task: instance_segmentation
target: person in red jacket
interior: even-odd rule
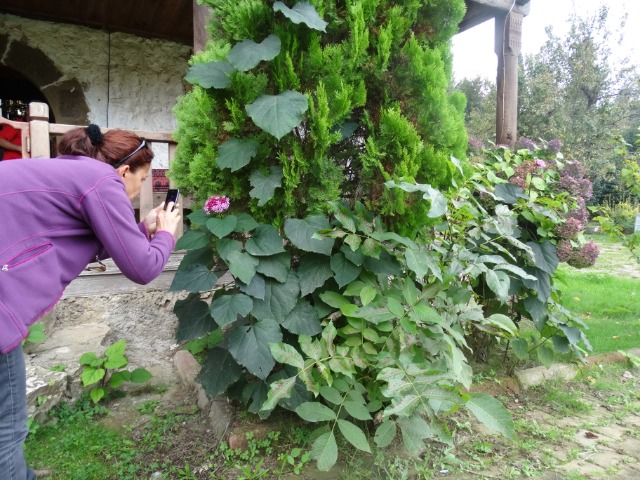
[[[0,124],[0,150],[2,153],[0,160],[10,160],[22,158],[22,146],[21,131],[7,124]]]
[[[134,133],[122,130],[109,130],[103,134],[98,126],[90,125],[86,128],[77,128],[65,134],[58,145],[60,156],[49,159],[34,158],[0,163],[0,223],[2,230],[0,237],[0,480],[33,480],[35,473],[26,466],[22,445],[27,435],[27,409],[25,367],[21,342],[28,333],[27,328],[56,304],[66,286],[81,273],[89,262],[111,257],[126,277],[140,284],[149,283],[161,273],[175,245],[175,236],[180,222],[180,210],[161,204],[150,212],[142,222],[137,223],[131,201],[140,194],[142,184],[150,172],[153,153],[145,140]]]

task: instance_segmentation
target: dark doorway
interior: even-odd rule
[[[28,106],[29,102],[40,102],[48,104],[47,100],[37,87],[19,73],[11,68],[0,65],[0,115],[11,120],[27,120]],[[49,110],[49,122],[56,123],[51,108]]]

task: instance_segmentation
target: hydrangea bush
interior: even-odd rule
[[[497,296],[484,280],[474,287],[487,313],[502,312],[515,319],[526,318],[533,321],[543,340],[550,340],[556,350],[567,352],[572,350],[580,356],[582,348],[591,348],[582,333],[584,324],[561,306],[560,293],[555,284],[555,274],[559,262],[565,262],[577,268],[585,268],[594,264],[598,257],[598,249],[595,243],[586,241],[583,234],[589,216],[585,206],[592,193],[591,181],[586,177],[581,162],[565,160],[558,150],[560,143],[555,141],[535,143],[525,138],[518,146],[527,147],[514,150],[504,147],[486,150],[472,158],[476,176],[486,190],[478,196],[479,203],[490,212],[508,205],[518,230],[517,239],[532,249],[534,262],[516,251],[515,263],[537,279],[537,283],[524,279],[509,282],[508,302]],[[518,356],[525,358],[536,340],[528,345],[522,337],[512,341],[511,345]],[[548,364],[552,355],[551,348],[543,346],[536,350],[541,360]],[[492,252],[503,257],[511,256],[509,242],[502,241],[503,248]]]

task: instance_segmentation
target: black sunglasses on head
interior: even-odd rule
[[[122,165],[134,155],[143,148],[147,146],[146,138],[142,138],[141,144],[134,150],[129,154],[122,159],[117,163],[112,166],[116,169],[120,167]]]

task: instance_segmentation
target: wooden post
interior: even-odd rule
[[[28,141],[30,150],[30,157],[33,158],[41,157],[48,158],[51,156],[50,148],[49,129],[49,108],[47,104],[38,102],[33,102],[29,104],[29,111],[28,115],[30,130]]]
[[[498,58],[497,81],[496,143],[499,144],[513,146],[517,139],[518,87],[518,56],[521,50],[521,44],[523,13],[510,12],[495,16],[495,51]]]
[[[193,0],[193,49],[194,53],[199,52],[204,50],[208,37],[208,32],[206,28],[211,12],[210,7],[203,5],[197,4],[195,0]]]

